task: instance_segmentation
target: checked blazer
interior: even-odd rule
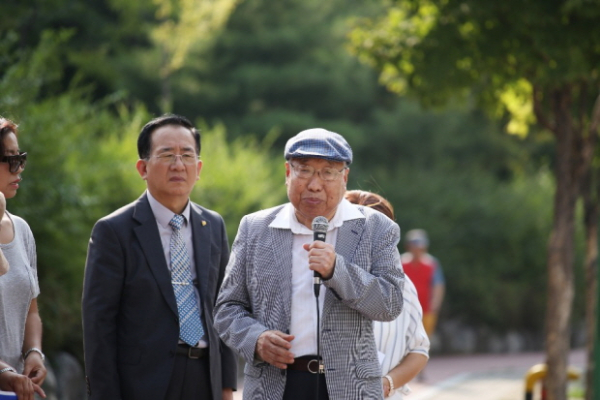
[[[366,207],[356,206],[365,217],[345,221],[338,231],[336,245],[336,264],[332,278],[323,282],[327,290],[321,318],[321,350],[330,400],[367,399],[382,398],[381,374],[371,320],[391,321],[400,314],[403,304],[402,292],[404,277],[397,247],[400,236],[399,226],[379,212]],[[276,400],[283,397],[286,376],[284,371],[255,359],[255,348],[259,335],[266,330],[288,331],[291,319],[292,273],[292,232],[288,229],[273,228],[269,226],[284,205],[245,216],[242,220],[233,246],[225,278],[215,306],[215,328],[225,343],[242,355],[246,362],[243,398]],[[307,306],[312,306],[314,299],[307,299]]]

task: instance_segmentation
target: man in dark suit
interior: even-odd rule
[[[220,215],[189,201],[189,196],[201,170],[199,133],[187,119],[174,115],[164,115],[149,122],[143,127],[138,139],[139,159],[135,167],[147,184],[147,190],[139,199],[99,220],[94,227],[89,244],[85,273],[82,304],[86,377],[90,399],[114,400],[231,399],[236,386],[237,358],[220,340],[213,327],[213,307],[230,256],[224,223]]]

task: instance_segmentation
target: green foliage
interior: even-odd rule
[[[442,105],[451,99],[475,89],[479,102],[496,111],[506,91],[512,92],[525,80],[549,97],[549,90],[585,82],[580,96],[597,96],[597,89],[586,93],[587,87],[597,87],[600,81],[600,49],[595,38],[600,35],[600,26],[597,17],[600,13],[600,3],[594,2],[534,0],[524,3],[519,0],[498,2],[427,0],[394,0],[384,17],[362,20],[351,34],[352,48],[355,53],[381,71],[381,78],[387,85],[401,93],[412,93],[426,104]],[[507,104],[508,112],[513,111],[514,104]],[[591,109],[591,99],[587,107]]]
[[[203,164],[200,181],[195,187],[192,196],[192,200],[218,212],[222,215],[226,223],[229,241],[233,242],[241,218],[248,213],[280,204],[286,201],[286,193],[284,181],[285,173],[283,156],[277,160],[271,157],[270,150],[273,137],[267,137],[261,142],[250,136],[237,138],[228,143],[224,126],[215,126],[208,134],[202,136],[202,156]]]
[[[262,136],[274,129],[281,133],[276,144],[281,149],[286,139],[306,128],[318,126],[340,131],[349,136],[359,136],[362,132],[355,126],[366,119],[374,107],[392,97],[377,86],[374,72],[354,60],[343,47],[348,27],[345,20],[348,13],[368,10],[368,5],[353,2],[352,7],[341,1],[324,2],[317,0],[284,0],[276,2],[265,0],[248,0],[241,3],[232,15],[223,33],[217,38],[213,51],[208,54],[208,63],[205,69],[194,74],[193,79],[197,82],[198,92],[185,94],[174,104],[185,113],[199,113],[212,123],[219,121],[225,123],[233,136],[251,133]]]
[[[4,115],[20,124],[20,147],[28,152],[29,158],[22,185],[17,197],[9,201],[8,208],[28,221],[35,236],[38,250],[38,268],[42,294],[39,305],[45,324],[45,344],[48,350],[65,349],[80,356],[81,344],[80,299],[87,242],[93,223],[102,214],[115,205],[130,201],[136,190],[130,173],[125,172],[124,164],[136,162],[122,151],[133,144],[131,140],[131,121],[138,121],[145,113],[138,107],[131,116],[124,112],[117,116],[111,110],[112,101],[94,103],[89,99],[88,90],[75,88],[57,95],[45,96],[44,91],[53,86],[60,77],[60,45],[68,38],[68,34],[45,32],[38,48],[20,53],[0,80],[0,87],[4,95],[0,101],[0,108],[6,111]]]
[[[371,140],[361,146],[357,155],[358,165],[352,168],[349,188],[360,188],[377,192],[389,199],[395,208],[396,219],[403,232],[421,227],[429,233],[431,243],[430,250],[441,261],[447,282],[447,293],[443,309],[445,318],[457,318],[469,324],[490,327],[497,331],[516,329],[533,332],[541,331],[543,324],[543,311],[546,291],[544,278],[546,242],[551,220],[551,195],[554,185],[550,172],[544,169],[534,173],[523,169],[528,156],[522,140],[504,134],[480,113],[471,114],[456,108],[443,112],[425,112],[413,103],[402,101],[402,106],[392,112],[378,116],[382,121],[374,126],[383,126],[385,121],[399,129],[388,137],[378,131],[371,132]],[[532,290],[539,295],[532,297]]]
[[[345,49],[350,18],[382,15],[380,1],[248,0],[239,3],[224,28],[200,43],[190,42],[196,31],[184,39],[185,55],[168,76],[174,111],[202,124],[203,171],[191,199],[223,214],[231,242],[242,215],[286,201],[282,151],[287,138],[304,129],[319,126],[342,133],[356,151],[348,188],[363,188],[382,193],[393,202],[402,231],[421,226],[430,232],[433,253],[440,258],[448,281],[448,294],[443,314],[498,328],[541,330],[544,292],[542,274],[553,184],[547,169],[552,155],[547,137],[540,135],[519,139],[501,134],[497,126],[468,103],[440,113],[429,112],[378,85],[378,72],[354,59]],[[152,37],[162,24],[185,23],[177,18],[177,6],[163,18],[156,17],[161,5],[178,5],[182,1],[20,1],[7,0],[0,9],[13,16],[0,22],[0,113],[21,123],[20,146],[31,154],[20,193],[7,206],[30,223],[37,241],[42,292],[40,305],[45,327],[44,346],[49,351],[68,350],[81,356],[80,296],[87,241],[94,221],[138,197],[145,188],[134,167],[136,156],[135,143],[140,127],[166,105],[160,100],[166,85],[158,78],[164,52]],[[415,76],[406,88],[432,88],[431,105],[469,91],[458,88],[483,78],[473,95],[491,96],[501,85],[478,64],[485,58],[471,59],[452,42],[474,30],[466,23],[447,37],[417,20],[434,15],[431,2],[423,2],[412,19],[395,18],[414,40],[426,28],[439,37],[421,50],[419,40],[391,43],[375,58],[409,56],[411,63],[382,63],[386,83],[400,83],[397,68],[412,74],[417,62],[426,64],[428,76]],[[433,58],[431,51],[439,47],[453,54],[462,69],[452,72],[445,60]],[[360,39],[361,46],[388,39],[392,28],[381,24],[378,37]],[[564,4],[564,10],[587,7],[593,10],[596,6],[574,0]],[[490,46],[490,52],[500,51],[504,42],[499,35]],[[455,10],[446,16],[452,21],[462,14]],[[515,110],[521,111],[529,105],[515,101]],[[512,87],[515,93],[531,87]],[[531,288],[541,295],[531,299]],[[62,29],[47,33],[47,27]]]
[[[581,178],[591,163],[588,155],[597,150],[597,129],[598,113],[594,106],[600,84],[600,47],[595,39],[600,33],[600,2],[544,0],[494,2],[441,0],[396,0],[388,3],[385,16],[360,20],[350,36],[352,51],[379,71],[381,80],[391,89],[399,93],[413,96],[426,106],[446,106],[450,101],[472,97],[477,105],[502,122],[508,131],[524,136],[532,125],[545,128],[556,137],[556,166],[552,170],[559,189],[555,194],[554,226],[538,233],[553,240],[546,252],[548,271],[555,285],[548,303],[547,345],[552,346],[568,337],[565,321],[569,321],[571,304],[567,289],[573,283],[567,270],[572,269],[571,249],[574,204],[583,192],[594,192],[593,185],[580,185]],[[511,202],[511,197],[519,194],[518,187],[511,187],[510,193],[503,195],[511,206],[510,213],[494,224],[508,234],[511,227],[500,223],[506,221],[534,224],[534,213],[520,213],[537,194],[529,193],[521,201]],[[513,183],[540,190],[535,184],[535,175],[515,176]],[[504,300],[502,306],[514,312],[519,309],[510,305],[519,295],[512,288],[504,292],[512,302]],[[521,304],[522,308],[535,306],[542,310],[542,303],[534,301]],[[486,294],[494,291],[481,290],[477,298],[486,299]],[[528,252],[519,251],[520,261],[527,260]],[[497,213],[504,209],[494,203]],[[487,317],[497,321],[491,311]],[[530,269],[528,262],[519,267]],[[485,193],[475,193],[485,200]],[[512,216],[518,216],[524,220],[513,220]],[[483,301],[486,308],[493,303]]]
[[[20,126],[19,144],[29,155],[21,189],[16,197],[8,202],[9,210],[29,222],[36,240],[38,253],[38,268],[41,290],[39,305],[44,324],[44,347],[50,353],[63,349],[82,358],[82,341],[80,300],[88,238],[94,223],[103,216],[132,201],[146,189],[135,168],[137,157],[137,136],[141,128],[151,117],[142,106],[126,106],[117,95],[93,102],[88,89],[76,86],[60,94],[46,94],[45,90],[61,78],[60,68],[61,46],[69,35],[46,32],[38,48],[22,52],[11,58],[10,66],[0,78],[0,107],[5,117],[15,120]],[[202,179],[192,197],[204,205],[222,212],[232,241],[241,215],[281,202],[285,195],[283,180],[282,159],[275,162],[269,154],[270,140],[259,142],[250,138],[241,138],[230,143],[226,141],[224,126],[206,129],[203,138],[203,154],[205,165]]]

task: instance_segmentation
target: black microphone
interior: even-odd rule
[[[313,236],[313,241],[325,241],[329,223],[327,217],[319,216],[314,218],[312,222]],[[318,298],[319,294],[322,277],[320,273],[314,270],[314,277],[313,279],[315,296]]]

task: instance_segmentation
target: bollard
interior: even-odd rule
[[[530,368],[525,375],[525,400],[533,400],[534,389],[536,382],[542,380],[546,376],[547,370],[547,365],[543,363],[537,364]],[[567,374],[567,378],[570,380],[574,380],[579,379],[581,374],[579,370],[573,367],[568,367]],[[546,400],[545,389],[542,384],[542,395],[541,400]]]

